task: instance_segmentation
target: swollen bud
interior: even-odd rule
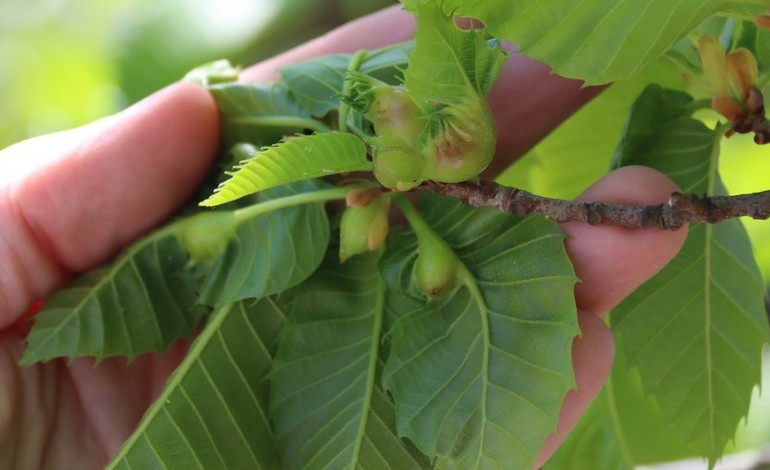
[[[378,80],[368,75],[356,72],[349,72],[349,76],[353,81],[352,89],[356,98],[350,99],[354,105],[372,124],[379,143],[385,146],[414,147],[419,135],[424,131],[426,124],[421,110],[402,86],[393,86]]]
[[[420,148],[425,166],[423,174],[425,179],[448,183],[455,183],[470,179],[478,175],[489,165],[494,155],[496,144],[496,132],[494,118],[484,98],[478,95],[468,97],[462,104],[452,104],[441,110],[437,119],[429,128],[429,137]]]
[[[426,122],[422,117],[422,112],[403,88],[384,84],[372,88],[373,99],[365,116],[372,122],[376,134],[381,142],[385,144],[413,147],[426,126]]]
[[[413,273],[418,286],[427,297],[433,299],[451,291],[456,286],[459,270],[459,261],[454,253],[441,239],[435,238],[422,237],[419,241],[418,250],[419,254],[415,262]]]
[[[223,252],[229,240],[233,235],[236,229],[236,220],[232,211],[216,211],[214,212],[202,212],[180,222],[179,231],[179,237],[182,244],[189,253],[192,262],[212,261]]]
[[[347,207],[342,216],[340,227],[340,246],[339,253],[340,261],[344,262],[352,256],[375,250],[382,246],[388,234],[388,217],[390,206],[390,198],[380,196],[373,199],[368,205],[360,207]]]
[[[379,149],[375,147],[373,158],[373,172],[375,177],[379,183],[388,188],[400,191],[406,191],[413,188],[422,182],[423,166],[423,161],[421,156],[415,151],[408,148],[396,147],[387,147]]]

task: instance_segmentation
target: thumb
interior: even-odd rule
[[[166,88],[119,114],[76,129],[29,140],[0,151],[0,260],[0,328],[12,323],[33,300],[46,295],[63,283],[71,273],[86,270],[112,256],[115,252],[174,212],[190,195],[206,172],[216,152],[219,136],[218,114],[213,100],[205,90],[189,83],[179,83]]]

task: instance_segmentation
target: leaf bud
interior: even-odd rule
[[[764,98],[762,93],[755,85],[749,89],[749,92],[745,102],[748,111],[755,115],[765,115],[764,102]]]
[[[770,14],[766,13],[765,14],[759,15],[754,18],[754,24],[759,28],[766,30],[770,30]]]
[[[236,220],[232,211],[214,211],[199,213],[180,222],[178,235],[181,242],[190,255],[191,261],[195,262],[212,261],[223,252],[229,240],[233,235],[236,229]]]
[[[729,120],[729,122],[735,122],[743,117],[745,110],[740,105],[730,98],[725,96],[713,96],[711,102],[712,109]]]
[[[452,290],[456,286],[459,270],[459,262],[454,253],[442,239],[424,237],[419,240],[418,250],[419,254],[415,262],[413,273],[418,286],[427,297],[431,299],[437,298]]]
[[[732,51],[726,55],[726,66],[730,84],[733,91],[733,96],[743,102],[748,98],[751,88],[754,87],[758,76],[758,67],[756,59],[752,52],[744,48],[739,48]]]
[[[389,197],[380,196],[373,199],[368,205],[360,207],[347,207],[343,213],[340,225],[340,247],[339,252],[340,262],[345,262],[350,257],[380,248],[387,237],[389,225],[388,218],[390,203]]]
[[[417,152],[408,148],[396,147],[375,148],[373,158],[373,172],[375,177],[383,186],[400,191],[406,191],[415,187],[422,182],[423,166],[423,159]]]
[[[361,189],[353,189],[347,192],[345,200],[347,207],[359,208],[366,207],[382,194],[379,188],[363,188]]]
[[[728,96],[729,92],[727,78],[725,69],[726,55],[724,49],[719,41],[716,37],[710,35],[706,35],[699,38],[698,50],[701,60],[702,66],[711,86],[712,95],[717,96]]]

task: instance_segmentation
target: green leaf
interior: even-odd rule
[[[365,436],[358,453],[357,466],[365,470],[369,469],[374,470],[389,469],[398,470],[421,469],[429,469],[433,468],[428,458],[421,453],[409,442],[399,438],[397,431],[395,407],[390,397],[380,384],[382,370],[385,363],[380,359],[377,365],[375,381],[370,401]]]
[[[280,69],[281,74],[292,94],[300,104],[314,116],[323,117],[340,106],[339,96],[343,94],[345,81],[347,73],[352,70],[370,75],[389,84],[396,84],[400,81],[401,71],[407,64],[407,57],[414,44],[409,42],[371,51],[367,51],[357,64],[351,64],[355,54],[333,54],[285,66]]]
[[[753,387],[760,381],[761,351],[770,338],[763,300],[764,288],[745,229],[737,219],[713,226],[704,224],[691,227],[687,241],[677,257],[657,275],[632,294],[613,312],[612,323],[622,336],[630,364],[639,368],[645,391],[657,398],[667,422],[676,426],[686,442],[691,443],[712,462],[719,458],[741,419],[746,415]],[[646,121],[647,140],[619,158],[623,164],[644,164],[665,172],[677,182],[684,192],[715,194],[724,194],[716,169],[721,133],[710,130],[700,122],[686,117],[660,122],[654,131],[655,113],[650,113]]]
[[[312,179],[287,186],[275,188],[261,192],[257,199],[263,203],[236,211],[237,226],[234,237],[230,239],[224,251],[216,260],[208,272],[201,288],[200,302],[206,305],[219,305],[249,298],[258,298],[279,293],[301,282],[313,273],[322,262],[329,239],[329,226],[323,202],[331,198],[344,198],[347,191],[343,188],[321,191],[323,183]]]
[[[283,308],[271,297],[255,302],[243,302],[225,305],[217,309],[183,361],[169,379],[162,393],[145,415],[135,431],[109,465],[109,469],[155,468],[159,469],[186,468],[280,469],[280,465],[267,415],[269,384],[266,378],[271,366],[277,334],[285,319]]]
[[[301,107],[289,92],[287,86],[282,83],[235,83],[212,85],[209,90],[214,98],[222,119],[222,139],[224,148],[229,148],[237,143],[246,142],[258,146],[272,145],[286,136],[309,130],[320,132],[330,130],[326,124],[313,118],[308,111]]]
[[[531,468],[547,435],[554,431],[564,395],[574,384],[571,360],[571,340],[578,332],[573,294],[574,274],[563,245],[563,235],[555,225],[540,217],[518,218],[487,209],[471,209],[450,198],[426,195],[422,205],[426,222],[455,252],[466,270],[465,285],[443,300],[433,302],[400,318],[390,330],[392,341],[390,357],[383,373],[384,383],[395,399],[399,435],[410,439],[439,466],[458,468]],[[382,268],[389,288],[400,292],[405,299],[412,294],[404,285],[416,259],[416,237],[410,229],[392,237]]]
[[[644,146],[657,144],[657,132],[666,133],[661,128],[661,124],[679,120],[685,126],[697,127],[702,131],[695,133],[702,140],[706,140],[705,145],[710,146],[711,135],[700,122],[689,118],[692,111],[693,98],[688,94],[680,91],[665,89],[655,83],[644,89],[631,108],[627,122],[623,131],[619,146],[616,150],[612,165],[615,168],[628,165],[625,160],[633,159],[636,155],[645,151]],[[695,165],[708,160],[708,152],[705,159],[702,152],[692,152],[692,158]]]
[[[444,0],[440,3],[444,13],[481,19],[491,34],[517,44],[522,53],[549,64],[558,75],[585,80],[589,84],[600,84],[621,80],[631,76],[662,55],[680,38],[686,35],[711,15],[739,6],[756,14],[764,8],[753,1],[702,0],[528,0],[513,2],[499,0],[471,2],[463,0]],[[407,7],[413,9],[422,4],[434,4],[436,0],[401,0]]]
[[[699,226],[692,229],[687,242],[675,260],[657,276],[638,290],[616,309],[617,328],[626,340],[630,363],[640,368],[646,391],[657,398],[667,420],[678,427],[685,439],[695,444],[712,462],[719,458],[727,442],[731,439],[740,420],[746,416],[753,388],[760,380],[760,352],[769,338],[762,299],[764,288],[754,261],[747,235],[740,223],[736,221],[714,226]]]
[[[340,105],[339,97],[342,93],[346,74],[353,54],[334,54],[280,68],[280,72],[285,82],[298,102],[314,116],[322,117]]]
[[[204,309],[196,305],[196,291],[186,271],[187,252],[181,245],[174,231],[162,229],[143,238],[128,248],[112,263],[95,269],[75,279],[70,285],[54,294],[47,300],[44,308],[36,317],[36,322],[27,339],[27,347],[20,363],[26,365],[59,357],[93,356],[99,359],[116,355],[124,355],[130,358],[147,351],[161,351],[176,339],[191,335],[204,313]]]
[[[452,17],[443,13],[440,8],[430,1],[416,9],[417,18],[416,45],[409,59],[409,65],[404,74],[405,85],[412,97],[418,100],[442,103],[462,102],[470,93],[485,96],[498,76],[507,56],[496,41],[488,43],[485,37],[485,31],[476,29],[462,30],[456,26]]]
[[[770,72],[770,31],[756,26],[751,22],[745,21],[741,23],[741,34],[736,42],[735,47],[745,47],[753,52],[757,60],[760,76]]]
[[[329,133],[290,137],[279,144],[259,150],[255,147],[241,148],[250,157],[239,164],[229,180],[225,181],[216,189],[214,194],[200,204],[202,206],[217,206],[266,189],[298,181],[341,173],[371,170],[372,166],[367,159],[366,147],[363,140],[352,134],[333,132]]]
[[[395,433],[395,418],[393,406],[386,394],[378,385],[379,372],[377,368],[385,291],[377,269],[378,253],[355,256],[340,266],[336,250],[330,250],[325,265],[297,289],[293,297],[288,321],[281,334],[273,369],[270,375],[272,390],[269,414],[274,423],[277,443],[283,459],[284,468],[387,468],[396,469],[427,468],[425,459],[402,443]]]

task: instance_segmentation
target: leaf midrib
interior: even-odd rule
[[[623,459],[627,463],[633,468],[634,460],[627,441],[628,439],[625,433],[625,430],[621,422],[619,413],[617,407],[615,396],[615,392],[612,377],[605,384],[606,399],[611,425],[615,432],[614,431],[616,437],[615,441],[618,442]]]
[[[488,308],[475,278],[465,264],[460,261],[459,275],[478,307],[481,321],[481,335],[483,343],[482,354],[482,388],[481,392],[482,396],[480,407],[481,416],[483,421],[479,439],[479,448],[476,460],[473,468],[479,468],[484,451],[484,444],[487,432],[486,428],[487,424],[487,405],[489,390],[489,353],[491,349],[491,340],[489,319],[486,313]]]
[[[356,468],[356,464],[358,460],[361,447],[366,435],[366,430],[370,413],[371,401],[375,390],[376,368],[379,356],[380,337],[382,332],[382,327],[384,319],[385,303],[385,285],[382,279],[378,277],[376,302],[374,309],[374,324],[372,332],[370,350],[367,382],[364,397],[364,401],[358,431],[355,440],[355,445],[350,464],[351,469]]]
[[[128,458],[128,454],[142,437],[146,435],[147,430],[158,414],[165,411],[166,402],[175,391],[179,390],[186,396],[186,392],[181,385],[183,380],[197,363],[198,359],[214,337],[219,333],[222,325],[233,309],[234,303],[222,305],[211,317],[209,322],[198,337],[177,369],[169,379],[161,394],[147,412],[135,431],[124,444],[119,452],[108,465],[106,469],[114,469],[119,462]]]
[[[713,236],[713,224],[707,224],[705,230],[704,245],[704,307],[706,362],[707,384],[707,398],[709,418],[709,426],[708,433],[711,452],[716,452],[715,429],[714,384],[712,357],[712,342],[711,331],[712,327],[711,286],[712,252],[711,240]],[[710,159],[710,166],[708,174],[707,194],[714,194],[716,183],[720,142],[722,134],[721,132],[715,132]]]

